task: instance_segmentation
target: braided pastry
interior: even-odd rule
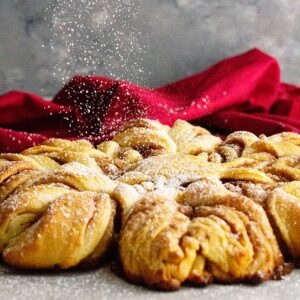
[[[177,147],[177,153],[196,155],[203,153],[210,153],[214,152],[221,142],[220,138],[210,134],[210,132],[203,128],[198,126],[194,126],[185,121],[181,120],[177,120],[169,131],[169,135],[175,143]]]
[[[258,140],[258,138],[253,134],[249,132],[241,131],[237,131],[227,136],[223,144],[218,147],[217,152],[221,157],[221,161],[226,162],[241,157],[244,150],[252,144]]]
[[[143,159],[143,156],[137,151],[131,148],[127,147],[120,147],[119,144],[114,141],[106,141],[97,146],[98,150],[106,154],[106,158],[97,159],[98,164],[105,173],[115,177],[120,175],[124,173],[127,169],[129,167],[133,164]]]
[[[221,142],[220,138],[212,135],[205,129],[198,126],[194,126],[183,120],[177,120],[171,128],[156,121],[145,119],[136,119],[125,124],[112,140],[101,144],[97,148],[111,157],[125,156],[130,163],[139,161],[144,157],[154,156],[159,154],[174,153],[197,155],[203,153],[212,153]]]
[[[136,150],[144,156],[148,156],[160,154],[166,152],[176,152],[176,146],[172,139],[168,135],[169,127],[161,124],[159,122],[145,119],[136,119],[138,120],[131,121],[124,125],[122,129],[117,133],[113,140],[123,148],[131,148]]]
[[[126,166],[137,161],[143,157],[135,150],[128,148],[119,149],[121,148],[116,142],[110,141],[104,142],[95,149],[91,143],[85,140],[70,141],[61,139],[52,138],[43,142],[43,144],[27,149],[22,152],[23,159],[28,157],[37,158],[39,157],[43,159],[51,158],[51,161],[61,164],[73,162],[78,162],[90,168],[97,169],[108,175],[117,175],[123,173]]]
[[[51,268],[57,266],[63,268],[69,268],[81,264],[95,264],[100,256],[106,251],[112,237],[113,227],[113,220],[115,212],[114,204],[107,194],[99,194],[91,192],[82,192],[72,191],[58,185],[36,186],[33,190],[28,188],[21,194],[17,195],[12,199],[2,202],[0,206],[0,212],[2,217],[0,226],[1,234],[1,245],[3,249],[3,259],[8,263],[20,268]]]
[[[20,268],[51,268],[57,266],[64,268],[69,268],[79,264],[84,265],[97,264],[100,257],[107,251],[113,236],[113,224],[115,212],[115,204],[107,193],[111,193],[116,185],[113,181],[103,174],[100,169],[88,167],[77,162],[72,162],[61,166],[54,161],[50,164],[51,158],[41,156],[39,160],[36,156],[12,155],[2,155],[0,162],[0,250],[6,262]],[[16,161],[12,161],[15,157]]]
[[[125,223],[120,238],[120,256],[125,272],[129,279],[135,282],[141,282],[165,289],[178,289],[182,282],[189,281],[202,285],[208,283],[213,280],[230,283],[240,281],[261,281],[276,276],[277,269],[280,269],[283,263],[283,259],[265,212],[259,205],[247,198],[227,191],[220,183],[206,180],[191,184],[183,193],[168,191],[162,192],[158,191],[148,195],[136,203]],[[185,206],[192,207],[190,211]]]
[[[233,179],[240,180],[250,180],[259,183],[271,183],[273,182],[272,178],[260,170],[252,166],[248,167],[243,164],[240,167],[239,164],[235,165],[218,164],[205,161],[201,158],[196,156],[180,154],[166,154],[161,156],[150,157],[141,161],[130,170],[118,178],[118,181],[130,184],[135,184],[151,180],[160,176],[163,176],[170,180],[179,179],[182,183],[192,181],[198,178],[205,176],[218,178],[224,180],[229,180]]]
[[[254,134],[247,132],[242,131],[238,131],[229,135],[222,144],[217,150],[217,152],[221,157],[220,161],[227,162],[235,159],[241,157],[245,157],[257,159],[264,159],[266,160],[279,157],[291,155],[300,155],[300,138],[298,134],[289,132],[285,132],[268,137],[261,135],[258,139]]]
[[[15,162],[19,161],[28,162],[32,165],[37,169],[44,170],[51,170],[55,169],[60,166],[59,165],[56,161],[45,156],[37,155],[25,155],[10,153],[3,153],[5,154],[0,154],[0,161],[10,161]]]
[[[22,154],[27,155],[34,155],[48,153],[58,152],[62,151],[67,152],[74,152],[78,153],[79,152],[84,153],[90,156],[91,157],[103,157],[103,154],[95,149],[93,145],[89,142],[85,140],[80,139],[80,140],[71,141],[57,138],[52,138],[45,141],[40,145],[29,148],[23,151]]]
[[[71,141],[60,139],[53,138],[45,141],[43,144],[22,151],[23,157],[39,157],[45,160],[50,158],[52,162],[53,161],[59,164],[63,164],[73,162],[78,162],[90,168],[96,169],[100,172],[102,170],[100,165],[98,164],[98,160],[104,159],[106,158],[106,154],[94,148],[94,146],[89,142],[85,140],[81,140]]]
[[[273,226],[285,254],[285,255],[293,260],[299,261],[300,255],[300,241],[299,237],[300,227],[300,217],[299,219],[300,211],[299,205],[300,201],[300,181],[294,181],[285,184],[280,187],[275,188],[270,194],[268,198],[267,203],[266,209],[272,221]]]
[[[164,289],[178,289],[185,281],[204,286],[213,281],[226,283],[241,282],[259,282],[272,278],[279,278],[288,270],[284,261],[298,262],[300,255],[300,213],[299,209],[300,187],[300,136],[295,133],[282,133],[267,137],[241,131],[232,133],[223,141],[203,128],[178,119],[171,128],[154,120],[138,119],[129,122],[120,129],[112,140],[103,142],[95,148],[92,144],[84,140],[69,141],[61,139],[50,139],[19,154],[0,154],[0,248],[4,261],[19,268],[69,268],[77,266],[96,265],[108,250],[113,238],[117,238],[121,263],[128,279]]]

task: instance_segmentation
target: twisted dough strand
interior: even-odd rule
[[[3,259],[8,263],[21,268],[51,268],[57,266],[64,268],[69,268],[81,263],[95,264],[101,255],[105,252],[112,237],[112,228],[114,215],[115,211],[113,203],[107,194],[98,194],[91,192],[74,192],[76,191],[63,194],[53,200],[39,218],[30,221],[31,225],[25,228],[21,233],[14,231],[16,235],[6,243],[3,252]],[[28,215],[25,221],[29,222]]]
[[[21,155],[2,155],[0,162],[0,249],[6,262],[20,268],[51,268],[57,266],[64,268],[68,268],[78,265],[93,265],[98,263],[101,256],[107,251],[113,236],[113,222],[115,214],[115,203],[106,192],[111,193],[116,185],[113,181],[103,174],[98,166],[92,168],[77,162],[68,163],[61,166],[54,161],[50,163],[51,159],[43,156],[39,158]],[[54,165],[57,168],[51,169]],[[41,165],[45,161],[45,166]],[[12,161],[15,157],[16,161]]]
[[[138,281],[164,289],[178,289],[183,281],[192,281],[198,284],[206,284],[214,280],[225,282],[248,281],[260,281],[268,279],[275,275],[276,271],[283,263],[282,256],[265,213],[262,208],[250,199],[229,192],[224,188],[216,188],[216,184],[207,181],[191,184],[183,194],[163,192],[157,192],[145,197],[134,206],[123,228],[120,239],[120,257],[127,276],[133,281]],[[193,208],[193,212],[188,216],[183,214],[180,208],[183,204]]]

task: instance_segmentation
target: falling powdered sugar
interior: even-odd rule
[[[50,18],[52,38],[50,40],[50,48],[57,56],[57,62],[53,67],[52,74],[55,81],[60,83],[65,82],[72,76],[77,73],[88,75],[104,75],[117,79],[134,81],[141,84],[145,79],[146,74],[142,66],[143,61],[146,55],[146,45],[147,35],[143,32],[141,32],[140,5],[139,1],[128,0],[124,1],[120,0],[113,1],[105,0],[71,0],[67,1],[63,0],[51,0],[45,14],[47,19]],[[82,93],[86,92],[83,88]]]

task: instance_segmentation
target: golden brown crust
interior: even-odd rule
[[[0,154],[0,159],[2,159],[8,161],[21,161],[30,162],[36,169],[45,170],[51,170],[55,169],[59,167],[59,164],[57,163],[53,160],[47,157],[38,155],[26,155],[10,153],[3,153],[5,154]]]
[[[300,238],[299,240],[300,224],[300,182],[295,181],[285,184],[280,187],[273,190],[270,194],[267,204],[267,210],[272,219],[277,230],[283,240],[286,247],[287,247],[288,251],[287,255],[291,256],[292,258],[297,259],[300,257]]]
[[[99,258],[107,248],[109,244],[106,237],[104,245],[100,244],[102,239],[106,234],[107,229],[111,234],[111,220],[114,216],[114,206],[108,195],[89,192],[69,192],[59,197],[49,205],[40,218],[23,231],[12,238],[9,241],[5,246],[3,253],[3,259],[7,262],[19,268],[42,269],[58,266],[62,268],[69,268],[75,266],[86,258],[90,264]]]
[[[82,153],[88,154],[91,157],[96,157],[103,156],[103,154],[95,149],[93,145],[89,142],[85,140],[79,140],[71,141],[63,139],[56,138],[52,138],[45,141],[40,145],[29,148],[23,151],[22,154],[27,155],[42,155],[48,153],[58,152],[62,151]]]
[[[5,261],[18,268],[52,268],[56,266],[63,268],[69,268],[79,264],[87,266],[98,264],[99,258],[105,254],[112,240],[115,211],[115,203],[106,192],[111,193],[116,185],[111,179],[104,175],[98,165],[87,154],[67,151],[62,153],[58,151],[38,156],[12,155],[2,155],[0,162],[0,250]],[[64,164],[59,165],[57,161]]]
[[[137,282],[141,282],[164,289],[178,289],[183,282],[188,281],[201,285],[206,284],[214,280],[229,283],[245,281],[261,281],[271,278],[283,263],[283,259],[267,217],[263,209],[251,199],[228,192],[219,182],[217,189],[214,180],[197,182],[188,186],[185,192],[155,192],[146,196],[136,204],[130,213],[121,232],[120,243],[120,256],[125,272],[130,280]],[[191,206],[194,212],[189,216],[182,213],[180,208],[182,205]]]
[[[189,275],[181,282],[177,274],[174,279],[165,269],[151,270],[151,266],[155,269],[155,264],[144,260],[135,262],[139,266],[133,266],[134,262],[127,261],[126,254],[126,239],[133,227],[128,225],[134,222],[135,204],[129,201],[129,196],[124,196],[123,201],[130,203],[129,213],[124,217],[125,223],[121,237],[120,245],[125,271],[131,280],[139,281],[165,289],[177,289],[182,282],[191,280],[201,285],[215,280],[225,282],[248,281],[257,282],[272,278],[277,278],[291,269],[284,263],[280,248],[295,260],[299,256],[298,245],[298,223],[295,219],[300,219],[300,214],[296,208],[299,193],[295,196],[295,187],[292,194],[284,190],[285,182],[298,179],[299,151],[300,140],[297,134],[282,133],[268,138],[264,136],[257,137],[247,132],[236,132],[229,137],[211,153],[203,151],[196,159],[180,154],[178,148],[176,154],[166,154],[141,160],[117,180],[136,186],[140,185],[142,193],[136,199],[144,198],[141,202],[145,204],[149,199],[143,185],[151,186],[150,191],[159,188],[159,181],[163,187],[172,186],[179,190],[183,194],[178,199],[185,205],[192,205],[182,200],[189,194],[189,188],[198,184],[204,178],[214,181],[212,186],[219,191],[212,197],[211,193],[201,187],[195,194],[198,203],[193,209],[193,213],[187,208],[178,208],[178,212],[185,211],[186,216],[192,219],[194,238],[198,233],[201,241],[206,239],[202,237],[204,220],[209,223],[210,233],[216,225],[225,221],[229,228],[239,234],[246,233],[251,246],[243,248],[242,255],[236,253],[231,256],[233,260],[240,258],[240,262],[252,253],[252,264],[241,263],[236,269],[229,258],[218,265],[214,264],[218,256],[209,246],[207,252],[212,255],[209,263],[202,257],[196,256],[193,268]],[[226,261],[231,262],[227,265],[232,267],[231,271],[221,269],[226,265]],[[198,199],[205,194],[201,206]],[[286,193],[285,197],[278,197],[279,189],[281,194]],[[215,240],[214,245],[216,245],[220,237]],[[245,227],[236,227],[239,223]],[[178,133],[178,141],[180,138],[180,129]],[[145,208],[145,213],[151,208]],[[289,185],[296,186],[296,182]],[[291,219],[287,220],[290,214]],[[172,127],[168,132],[172,132]]]
[[[177,152],[179,153],[186,154],[197,155],[204,152],[206,153],[210,153],[214,152],[216,148],[220,145],[221,141],[220,138],[210,134],[210,132],[203,128],[198,126],[194,126],[185,121],[181,120],[177,120],[169,131],[169,135],[175,143],[177,147]]]
[[[6,262],[20,268],[64,268],[97,265],[107,250],[114,236],[118,236],[121,263],[128,279],[162,289],[178,289],[182,283],[189,282],[199,285],[206,285],[213,281],[226,283],[243,282],[259,282],[272,278],[279,278],[289,270],[284,262],[282,252],[286,260],[297,261],[300,256],[299,232],[300,170],[300,136],[295,133],[282,133],[267,137],[263,135],[258,137],[248,132],[233,132],[223,141],[205,129],[178,119],[171,128],[149,119],[138,119],[129,122],[122,127],[111,141],[106,141],[96,147],[84,140],[71,141],[60,139],[49,139],[42,144],[28,149],[21,154],[0,154],[0,250]],[[116,222],[120,227],[113,229]]]

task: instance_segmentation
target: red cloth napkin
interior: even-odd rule
[[[300,132],[300,88],[290,85],[280,83],[280,70],[277,61],[273,58],[259,50],[255,49],[241,55],[226,59],[219,63],[200,73],[156,89],[141,87],[128,82],[114,80],[102,77],[76,76],[56,95],[52,102],[47,101],[33,94],[17,91],[12,91],[0,97],[0,152],[17,152],[41,142],[47,138],[52,137],[73,138],[84,137],[96,143],[111,137],[119,126],[130,119],[141,117],[157,119],[163,123],[171,125],[177,119],[193,120],[215,133],[225,134],[238,130],[247,130],[257,134],[273,134],[283,131],[291,131]]]

